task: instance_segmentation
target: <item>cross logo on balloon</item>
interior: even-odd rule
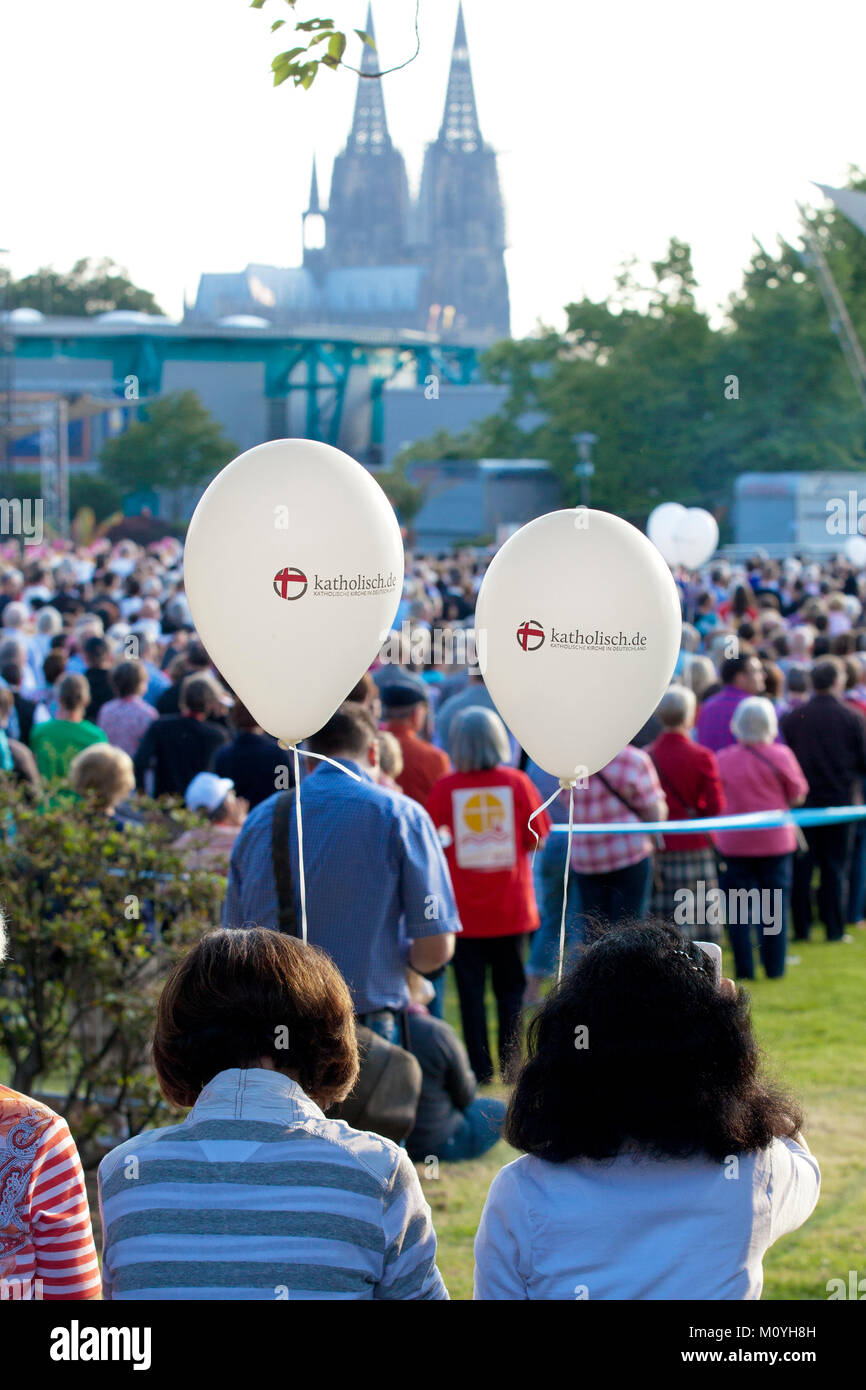
[[[308,585],[307,576],[297,568],[285,567],[274,576],[273,583],[274,592],[282,599],[293,600],[298,599],[306,593]],[[289,592],[290,588],[296,589],[301,586],[298,592]]]
[[[534,651],[540,648],[545,640],[545,633],[538,620],[530,619],[524,621],[518,629],[516,633],[518,643],[523,651]]]

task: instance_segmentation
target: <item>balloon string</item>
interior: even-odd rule
[[[531,865],[531,869],[534,870],[536,856],[540,843],[540,838],[535,828],[532,823],[535,818],[547,809],[560,794],[567,784],[561,783],[550,797],[531,814],[528,821],[528,828],[535,839],[535,845],[532,852]]]
[[[283,749],[293,748],[295,760],[300,756],[326,762],[360,783],[364,780],[357,774],[343,764],[328,756],[312,752],[303,748],[299,749],[293,744],[285,744],[280,742],[279,746]]]
[[[297,745],[292,744],[295,788],[296,823],[297,830],[298,850],[302,940],[306,944],[307,938],[306,888],[305,882],[301,804],[301,786],[299,756]]]
[[[565,951],[567,898],[569,878],[574,818],[574,788],[572,784],[569,788],[569,816],[567,845],[563,881],[563,891],[557,983],[561,982],[562,977]]]

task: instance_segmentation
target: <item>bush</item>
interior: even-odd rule
[[[218,919],[225,880],[203,871],[181,877],[185,865],[171,845],[183,829],[198,822],[185,811],[146,803],[146,823],[118,831],[94,805],[61,792],[42,802],[4,779],[0,834],[0,898],[7,921],[9,954],[0,983],[0,1049],[11,1062],[11,1087],[27,1093],[50,1093],[49,1103],[68,1119],[86,1164],[97,1161],[106,1144],[144,1129],[164,1107],[147,1055],[155,1001],[169,967]]]
[[[106,529],[105,536],[113,542],[128,539],[135,541],[138,545],[146,546],[169,536],[182,538],[185,533],[185,526],[169,523],[148,513],[133,516],[128,516]]]
[[[97,522],[103,521],[122,510],[122,491],[113,483],[94,474],[71,474],[69,484],[70,514],[73,518],[83,508],[88,508],[92,511]]]

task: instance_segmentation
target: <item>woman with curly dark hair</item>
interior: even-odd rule
[[[343,978],[326,953],[278,931],[255,928],[209,932],[172,971],[159,1000],[152,1058],[164,1096],[174,1105],[193,1108],[181,1124],[140,1134],[109,1153],[99,1167],[99,1195],[103,1226],[103,1295],[105,1299],[229,1300],[322,1299],[448,1299],[435,1262],[436,1240],[416,1170],[405,1153],[391,1141],[326,1118],[324,1110],[348,1096],[359,1074],[353,1003]]]
[[[739,1300],[759,1298],[763,1281],[762,1258],[774,1240],[804,1224],[819,1199],[820,1170],[800,1134],[799,1107],[760,1079],[758,1048],[751,1031],[747,997],[728,979],[717,986],[708,956],[666,924],[613,929],[595,941],[535,1015],[528,1032],[528,1055],[507,1112],[503,1136],[525,1154],[502,1170],[491,1185],[476,1241],[476,1299]]]

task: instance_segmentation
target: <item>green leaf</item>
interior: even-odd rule
[[[296,24],[296,30],[304,32],[317,32],[321,30],[334,30],[335,26],[333,19],[316,18],[311,20],[300,22]]]
[[[277,69],[288,65],[300,54],[306,52],[305,48],[297,47],[278,55],[272,60],[271,68],[276,71]]]
[[[360,29],[353,30],[363,43],[368,45],[375,51],[377,51],[375,42],[369,33]]]
[[[283,18],[274,22],[271,26],[270,32],[272,33],[276,32],[279,28],[283,27],[286,22]]]
[[[344,33],[339,32],[333,34],[329,42],[328,49],[328,56],[336,61],[337,65],[341,61],[345,50],[347,39]]]
[[[263,8],[266,0],[251,0],[251,4],[250,7],[257,10]]]

